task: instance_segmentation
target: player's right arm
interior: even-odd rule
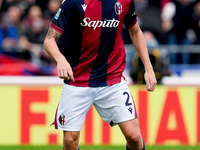
[[[73,72],[71,67],[69,63],[64,56],[60,51],[57,45],[57,41],[60,37],[62,34],[51,27],[50,26],[47,34],[44,40],[44,47],[45,51],[49,54],[50,57],[56,61],[57,65],[58,76],[62,79],[65,79],[75,81],[73,76]]]

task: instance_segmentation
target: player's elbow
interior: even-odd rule
[[[50,48],[50,46],[53,41],[53,40],[48,38],[47,36],[44,40],[43,45],[44,48],[47,52],[48,48],[49,46]]]
[[[43,44],[44,49],[46,50],[47,46],[49,42],[50,41],[46,38],[45,37]]]

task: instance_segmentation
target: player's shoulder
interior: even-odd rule
[[[68,3],[81,3],[81,0],[63,0],[62,3],[62,5],[64,5]]]
[[[61,5],[63,6],[60,6],[64,9],[71,9],[77,6],[77,5],[81,5],[83,3],[82,0],[63,0]]]
[[[134,4],[134,0],[120,0],[122,1],[117,1],[120,3],[124,5],[127,5]]]
[[[66,5],[72,0],[63,0],[61,4],[62,5]]]
[[[68,10],[72,8],[73,7],[72,4],[74,0],[63,0],[61,4],[61,9],[64,10]]]

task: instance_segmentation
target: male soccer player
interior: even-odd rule
[[[143,35],[137,22],[137,17],[133,0],[63,0],[60,8],[50,24],[50,28],[44,41],[44,47],[48,54],[56,61],[57,65],[58,76],[62,79],[64,79],[64,83],[62,93],[56,113],[54,124],[57,129],[63,130],[64,136],[63,145],[65,150],[78,150],[79,135],[86,115],[92,104],[96,108],[102,119],[112,126],[118,124],[127,141],[126,150],[145,150],[145,145],[142,139],[138,123],[137,115],[134,102],[126,82],[122,74],[125,67],[126,56],[121,34],[123,23],[129,31],[132,41],[142,60],[145,67],[145,75],[144,75],[148,91],[154,91],[157,82],[154,73],[149,57],[147,49]],[[63,53],[59,50],[57,41],[64,32],[67,33],[66,41],[64,41],[67,45]]]

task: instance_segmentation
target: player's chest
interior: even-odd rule
[[[76,7],[78,9],[76,10],[78,13],[80,18],[88,18],[88,20],[101,20],[103,21],[107,19],[108,20],[112,20],[114,17],[116,21],[117,20],[122,20],[126,14],[128,10],[130,2],[130,0],[81,0]]]

